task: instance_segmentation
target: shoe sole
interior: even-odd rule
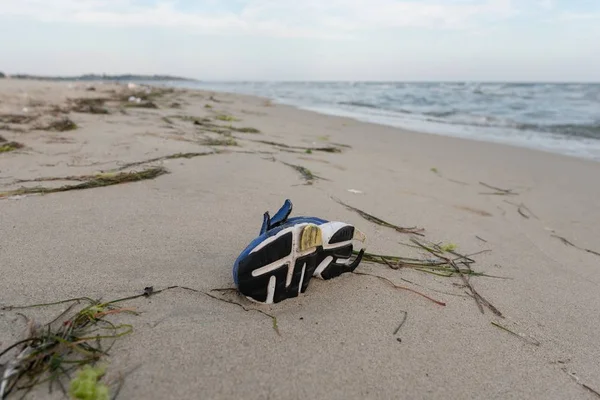
[[[307,290],[311,278],[316,277],[327,280],[354,270],[362,258],[362,250],[352,264],[339,264],[348,262],[352,256],[353,248],[352,241],[356,239],[364,241],[364,235],[350,225],[337,222],[329,222],[319,226],[312,224],[298,224],[285,229],[257,245],[240,263],[238,271],[238,289],[249,299],[265,304],[277,303],[288,298],[296,297]]]

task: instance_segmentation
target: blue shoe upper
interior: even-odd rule
[[[290,200],[286,199],[283,205],[271,219],[268,212],[264,213],[263,222],[261,228],[260,235],[251,242],[242,252],[236,260],[233,267],[233,275],[234,283],[238,286],[238,270],[240,262],[259,244],[266,239],[275,235],[282,230],[290,227],[296,224],[303,223],[310,223],[318,225],[328,222],[329,221],[314,217],[300,217],[288,218],[292,210],[292,204]]]
[[[268,221],[268,228],[264,231],[261,230],[261,234],[265,233],[268,230],[281,224],[285,223],[287,219],[291,213],[293,205],[289,199],[286,199],[283,205],[272,218]]]

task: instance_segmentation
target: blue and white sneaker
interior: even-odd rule
[[[315,217],[302,217],[288,218],[292,210],[292,203],[287,199],[280,210],[271,218],[268,212],[264,214],[260,235],[249,244],[234,263],[233,274],[234,281],[239,291],[252,300],[266,304],[276,303],[288,298],[295,297],[306,291],[311,278],[316,277],[326,280],[336,277],[346,272],[352,272],[360,264],[364,251],[365,235],[350,224],[335,221],[331,222]],[[360,242],[358,255],[352,259],[354,242]]]

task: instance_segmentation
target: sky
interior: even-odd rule
[[[0,0],[0,72],[50,75],[74,75],[88,73],[170,74],[204,80],[255,80],[494,81],[600,81],[600,0]]]

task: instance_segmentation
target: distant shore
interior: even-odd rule
[[[150,82],[155,81],[179,81],[200,82],[196,79],[167,75],[150,75],[128,74],[111,75],[103,74],[88,74],[72,76],[49,76],[25,74],[12,74],[0,73],[0,78],[46,81],[146,81]]]

